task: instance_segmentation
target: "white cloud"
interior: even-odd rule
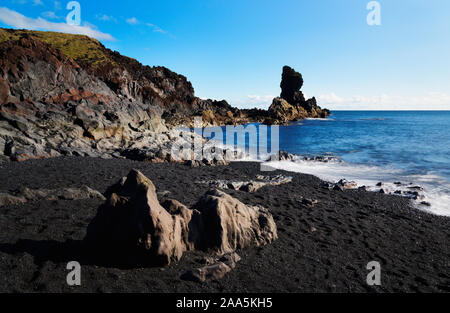
[[[134,25],[139,24],[138,18],[137,20],[135,17],[133,17],[131,18],[126,19],[126,22],[131,25]]]
[[[151,23],[146,23],[146,25],[152,28],[154,32],[157,32],[165,34],[168,32],[162,29],[158,26]]]
[[[117,19],[115,17],[104,14],[99,14],[101,15],[96,15],[96,18],[102,21],[108,21],[117,22]]]
[[[245,99],[235,100],[237,101],[232,101],[232,104],[240,108],[245,109],[259,108],[260,109],[267,109],[271,105],[273,100],[276,96],[270,95],[248,95]]]
[[[31,3],[33,6],[44,5],[43,1],[41,0],[32,0]],[[15,3],[22,4],[27,4],[28,2],[28,0],[14,0],[11,2]]]
[[[87,21],[85,21],[84,23],[83,21],[83,26],[87,27],[93,30],[98,30],[98,27],[96,25],[92,24]]]
[[[42,12],[41,15],[46,18],[53,19],[59,19],[63,17],[61,17],[56,15],[56,13],[52,11],[45,11],[47,12]]]
[[[430,92],[424,95],[414,96],[393,96],[385,94],[374,96],[361,96],[357,95],[346,97],[339,96],[334,93],[320,95],[317,99],[320,106],[335,110],[450,110],[450,95],[442,92]]]
[[[174,38],[176,38],[168,32],[164,30],[158,26],[154,24],[150,23],[141,23],[137,18],[133,17],[130,18],[126,19],[126,22],[131,25],[133,25],[144,24],[149,27],[154,31],[152,32],[157,32],[162,34],[166,34]]]
[[[34,30],[43,30],[60,32],[64,33],[79,34],[86,35],[99,40],[116,40],[109,34],[100,32],[100,31],[93,29],[89,26],[84,25],[84,26],[69,25],[65,23],[60,23],[50,22],[40,17],[36,19],[29,18],[17,12],[4,7],[0,7],[0,22],[13,27],[18,28]]]

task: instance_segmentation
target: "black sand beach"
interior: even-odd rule
[[[408,200],[404,198],[355,190],[331,191],[321,188],[319,179],[309,175],[290,173],[294,178],[292,182],[284,185],[263,187],[254,193],[225,190],[246,204],[261,205],[269,209],[277,223],[279,239],[267,246],[250,248],[237,252],[243,258],[232,271],[220,280],[203,283],[187,281],[180,278],[186,271],[199,266],[203,252],[186,252],[179,263],[165,268],[128,268],[92,262],[83,252],[81,241],[85,236],[86,228],[102,201],[97,199],[68,201],[64,200],[32,202],[0,208],[0,292],[419,292],[450,292],[449,262],[450,258],[450,219],[424,213],[410,207]],[[253,178],[260,173],[258,163],[233,163],[229,166],[192,168],[179,164],[155,164],[116,159],[108,160],[89,158],[58,158],[0,164],[0,191],[11,191],[20,187],[41,188],[78,187],[85,185],[102,192],[133,168],[138,169],[155,183],[158,192],[170,191],[168,196],[191,206],[209,187],[195,182],[203,180],[222,179],[244,180]],[[66,283],[66,264],[70,261],[79,261],[82,266],[82,286],[69,288]],[[366,264],[372,260],[381,262],[381,286],[371,287],[366,284]],[[300,203],[301,197],[320,200],[312,209]],[[278,171],[269,173],[273,175],[283,173]]]

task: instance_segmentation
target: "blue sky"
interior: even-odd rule
[[[162,65],[186,76],[193,83],[197,97],[223,99],[240,107],[268,107],[273,97],[279,95],[282,65],[289,65],[302,73],[305,81],[303,91],[308,97],[317,96],[320,105],[335,109],[450,109],[450,0],[380,0],[381,14],[381,26],[369,26],[366,21],[368,0],[278,0],[158,0],[136,1],[78,1],[81,6],[81,26],[76,27],[65,24],[67,1],[33,0],[0,0],[0,26],[13,28],[48,29],[71,32],[82,32],[98,38],[108,47],[148,65]]]

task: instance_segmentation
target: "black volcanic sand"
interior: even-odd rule
[[[403,198],[361,191],[329,191],[319,187],[321,181],[314,176],[292,173],[294,181],[286,185],[265,187],[253,194],[239,191],[226,191],[246,204],[263,205],[271,211],[278,227],[279,239],[271,245],[237,251],[243,260],[223,280],[200,283],[183,280],[179,277],[188,270],[199,266],[204,255],[200,252],[185,253],[181,261],[166,268],[127,268],[96,263],[83,254],[81,243],[88,225],[102,201],[96,200],[70,201],[44,201],[0,208],[0,292],[396,292],[400,291],[411,292],[450,292],[449,262],[450,258],[450,218],[430,215],[410,208],[409,202]],[[122,160],[108,160],[85,158],[58,158],[0,165],[0,191],[13,190],[20,187],[41,188],[76,187],[87,185],[102,192],[133,168],[139,169],[154,182],[159,191],[170,190],[170,196],[187,205],[192,205],[208,188],[195,181],[217,179],[253,179],[260,171],[257,163],[234,163],[230,166],[193,168],[178,164],[153,164]],[[82,287],[70,287],[66,285],[66,264],[74,259],[82,264]],[[373,260],[381,262],[382,286],[370,287],[366,284],[367,263]],[[298,202],[301,196],[321,201],[313,208],[305,207]]]

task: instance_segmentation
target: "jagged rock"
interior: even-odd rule
[[[282,90],[281,93],[280,98],[285,100],[286,102],[276,99],[271,107],[273,112],[287,112],[289,116],[294,117],[294,121],[307,117],[318,118],[325,118],[331,113],[326,109],[322,110],[317,104],[316,98],[313,98],[306,100],[300,89],[303,85],[303,79],[301,74],[297,72],[289,66],[283,66],[282,80],[280,86]]]
[[[0,207],[8,205],[22,204],[27,202],[27,201],[24,197],[20,197],[12,195],[8,193],[0,193]]]
[[[94,198],[102,200],[105,200],[105,198],[101,193],[96,190],[94,190],[87,186],[84,186],[80,188],[70,188],[48,189],[42,189],[34,190],[25,188],[19,193],[23,194],[28,201],[47,200],[73,200],[90,199]]]
[[[207,265],[193,270],[189,271],[181,277],[186,280],[190,280],[200,282],[204,282],[213,280],[217,280],[222,278],[230,271],[235,268],[237,262],[241,260],[240,256],[236,253],[228,253],[217,259],[207,259]]]
[[[338,157],[332,156],[327,156],[319,155],[317,156],[305,156],[304,155],[303,160],[308,161],[313,161],[326,163],[331,162],[341,162],[341,161]]]
[[[5,150],[6,145],[6,141],[4,139],[0,137],[0,155],[3,155]]]
[[[321,187],[326,189],[339,191],[343,191],[349,189],[353,189],[357,188],[357,183],[353,181],[348,181],[345,179],[341,179],[340,181],[334,184],[329,182],[323,182],[321,183]],[[363,186],[364,188],[365,191],[365,186]],[[362,190],[363,188],[359,189]]]
[[[423,191],[424,189],[423,187],[419,186],[408,186],[407,188],[411,190]]]
[[[320,201],[316,200],[315,200],[307,198],[301,198],[301,204],[302,204],[308,207],[313,207]]]
[[[283,66],[282,79],[280,86],[282,90],[280,97],[291,103],[295,103],[299,101],[303,101],[305,100],[303,96],[300,91],[303,85],[303,79],[301,74],[297,72],[293,69],[288,66]]]
[[[229,165],[229,161],[223,160],[211,159],[213,160],[205,159],[205,158],[201,160],[189,160],[185,161],[185,165],[195,168],[195,167],[210,166],[224,166]]]
[[[59,200],[75,200],[90,199],[94,198],[102,200],[105,200],[105,197],[98,191],[94,190],[87,186],[83,186],[80,188],[69,188],[47,189],[30,189],[26,187],[11,193],[0,193],[0,206],[25,203],[31,201],[37,201],[44,200],[48,201]]]
[[[257,206],[247,206],[238,200],[223,192],[218,190],[211,190],[204,195],[200,199],[193,207],[201,213],[204,228],[203,233],[202,245],[206,248],[211,248],[221,253],[227,253],[253,245],[259,246],[267,244],[277,239],[277,232],[275,223],[270,213],[264,208]]]
[[[320,185],[321,187],[325,189],[332,190],[334,188],[335,184],[329,182],[323,181],[322,181]]]
[[[186,274],[181,277],[186,280],[190,280],[200,282],[204,282],[212,280],[217,280],[223,278],[227,273],[231,271],[231,268],[223,262],[219,262],[214,264],[195,269],[186,273]]]
[[[409,191],[404,191],[403,194],[406,197],[415,200],[420,200],[424,199],[424,196],[422,195],[417,191],[411,191],[407,190]]]
[[[273,177],[267,176],[257,175],[256,180],[244,181],[215,180],[205,181],[199,181],[198,183],[210,185],[208,186],[223,189],[227,189],[238,190],[248,192],[255,192],[261,188],[268,185],[273,186],[289,183],[291,182],[293,178],[289,176],[279,175]]]
[[[249,182],[251,183],[247,183],[240,187],[239,190],[252,193],[255,192],[266,184],[262,182]]]
[[[167,265],[180,259],[184,251],[191,248],[191,243],[183,239],[189,231],[188,223],[192,217],[193,212],[179,209],[188,216],[188,220],[177,214],[172,215],[162,207],[158,201],[155,188],[152,182],[137,170],[132,170],[127,177],[122,179],[116,184],[110,187],[107,192],[109,199],[99,208],[96,216],[89,225],[85,239],[86,244],[97,249],[102,248],[108,248],[122,252],[137,249],[142,253],[145,259],[159,265]]]
[[[274,98],[272,103],[269,109],[269,113],[274,116],[273,123],[280,122],[278,123],[284,124],[293,121],[295,121],[306,118],[308,116],[307,112],[304,108],[297,106],[292,105],[285,100],[281,98]]]
[[[187,160],[186,162],[185,160],[185,165],[186,165],[193,168],[198,167],[200,167],[201,166],[203,162],[201,162],[197,160]]]
[[[279,151],[279,160],[282,161],[291,161],[295,160],[295,155],[289,153],[285,151],[281,151],[283,150]]]
[[[116,255],[137,255],[144,263],[160,265],[167,265],[174,261],[179,260],[185,251],[196,249],[213,251],[220,254],[231,252],[252,245],[265,245],[278,238],[275,222],[266,208],[247,206],[228,195],[217,190],[208,191],[191,209],[174,200],[167,200],[161,205],[158,201],[156,191],[152,182],[137,170],[132,170],[128,175],[112,186],[106,191],[107,200],[98,210],[96,217],[92,220],[88,227],[87,234],[84,241],[93,251],[106,250],[116,252]]]
[[[357,188],[357,183],[353,181],[347,181],[346,179],[342,179],[336,184],[343,187],[343,189],[352,189]]]

